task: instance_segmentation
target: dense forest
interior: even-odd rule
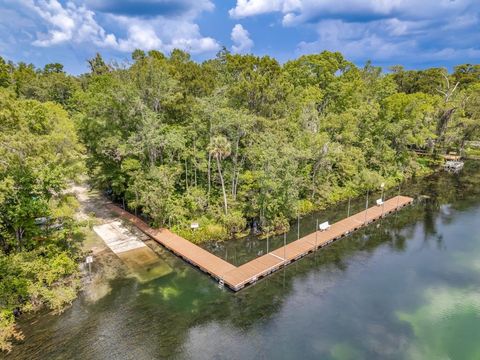
[[[106,63],[100,55],[88,60],[89,72],[79,76],[68,75],[61,64],[48,64],[42,69],[23,63],[16,64],[0,59],[0,349],[9,350],[9,339],[22,337],[14,327],[15,315],[45,305],[57,311],[73,300],[78,284],[77,259],[81,256],[79,226],[75,218],[76,200],[65,190],[86,171],[92,186],[156,226],[167,226],[193,241],[220,240],[243,234],[254,225],[262,233],[281,233],[288,229],[290,219],[378,187],[383,182],[392,187],[407,178],[428,173],[438,156],[450,151],[465,152],[467,142],[480,137],[480,65],[461,64],[449,72],[445,69],[407,70],[399,66],[384,70],[369,63],[360,68],[338,53],[328,52],[300,57],[282,64],[269,56],[234,55],[223,49],[214,59],[197,64],[186,51],[174,50],[168,57],[157,51],[144,52],[136,49],[129,64]],[[200,223],[199,231],[189,230],[192,221]],[[418,156],[419,151],[431,156]]]

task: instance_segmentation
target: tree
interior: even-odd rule
[[[132,59],[137,62],[137,61],[141,61],[141,60],[145,59],[146,55],[144,51],[140,49],[137,49],[133,51],[132,55]]]
[[[6,87],[10,86],[11,82],[11,78],[9,66],[8,65],[2,57],[0,55],[0,87]]]
[[[454,67],[453,77],[455,81],[459,83],[461,88],[466,88],[471,86],[480,82],[480,64],[463,64]]]
[[[0,123],[0,154],[1,158],[0,167],[0,237],[4,250],[10,250],[9,238],[11,234],[19,250],[25,247],[25,239],[30,240],[40,232],[36,219],[49,216],[49,201],[56,196],[60,196],[61,192],[65,187],[67,179],[72,178],[78,169],[78,162],[80,149],[73,124],[65,111],[58,106],[51,103],[42,104],[36,101],[15,100],[8,92],[0,91],[0,106],[4,109]]]
[[[107,73],[110,71],[110,67],[106,64],[102,57],[99,53],[97,53],[94,58],[89,59],[88,62],[90,69],[91,73],[97,75],[102,75]]]
[[[222,189],[224,204],[224,209],[225,215],[228,214],[228,208],[224,177],[222,172],[221,161],[226,158],[231,154],[231,145],[227,138],[223,136],[219,135],[212,138],[208,148],[209,153],[216,161],[218,172],[220,179]]]
[[[46,74],[57,73],[57,74],[62,73],[64,73],[64,68],[62,64],[58,63],[49,63],[44,66],[44,68],[43,72]]]
[[[12,338],[21,339],[22,335],[15,327],[15,318],[20,312],[38,309],[43,305],[58,312],[75,298],[79,286],[77,258],[79,251],[75,240],[79,238],[78,225],[74,218],[77,202],[66,191],[68,184],[82,171],[81,160],[82,148],[77,139],[75,126],[69,115],[60,105],[49,102],[42,103],[36,100],[27,100],[23,98],[28,93],[21,93],[18,98],[14,92],[1,88],[0,93],[0,312],[0,350],[10,351]]]
[[[445,136],[449,123],[452,118],[458,107],[455,100],[456,100],[455,96],[457,93],[459,82],[451,83],[448,76],[444,75],[444,83],[443,88],[438,88],[437,91],[443,95],[443,106],[439,110],[436,134],[437,136],[437,146],[442,147],[445,142]]]
[[[138,189],[139,201],[142,206],[144,213],[150,216],[153,220],[154,224],[163,226],[171,215],[178,216],[173,210],[178,210],[175,206],[174,186],[177,178],[178,173],[175,168],[171,168],[164,166],[154,167],[149,169],[148,173],[141,176],[136,176],[134,180],[135,188]]]

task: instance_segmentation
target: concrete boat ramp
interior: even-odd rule
[[[118,254],[136,249],[147,247],[143,242],[132,234],[122,225],[120,221],[114,221],[102,225],[94,226],[93,228],[94,232],[102,238],[106,244],[114,253],[118,255]]]
[[[132,271],[133,275],[138,278],[141,282],[145,282],[167,275],[173,271],[165,262],[160,259],[158,255],[141,240],[121,224],[119,220],[92,227],[94,231],[105,243]]]

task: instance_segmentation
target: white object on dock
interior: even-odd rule
[[[444,166],[447,171],[455,171],[453,172],[459,171],[463,168],[464,164],[462,161],[446,161],[446,162]]]
[[[324,231],[329,229],[330,227],[330,225],[328,221],[321,223],[319,226],[320,231]]]
[[[380,206],[384,204],[383,200],[381,199],[377,199],[376,202],[377,206]]]

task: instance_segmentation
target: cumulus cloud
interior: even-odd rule
[[[201,36],[198,25],[186,19],[171,19],[162,17],[153,19],[134,18],[123,16],[112,16],[112,19],[123,28],[127,29],[127,37],[118,40],[117,49],[124,52],[130,52],[137,48],[145,50],[157,49],[161,51],[168,52],[175,48],[184,49],[194,54],[217,51],[220,48],[218,42],[214,38]]]
[[[22,0],[23,4],[39,16],[45,23],[49,29],[47,33],[37,32],[37,39],[32,43],[37,46],[46,47],[63,43],[69,41],[81,42],[88,41],[98,46],[115,46],[117,41],[115,35],[107,33],[94,19],[94,13],[83,6],[78,6],[70,2],[64,7],[59,1],[55,0],[36,2],[32,0]]]
[[[241,18],[263,14],[282,10],[282,6],[285,0],[237,0],[236,7],[230,10],[229,11],[230,16],[234,18]]]
[[[22,5],[40,18],[47,31],[37,31],[32,45],[43,47],[49,47],[66,43],[89,43],[101,48],[107,48],[122,52],[129,52],[139,48],[145,50],[157,49],[163,51],[170,51],[175,48],[180,48],[195,53],[211,52],[219,49],[219,45],[215,39],[201,35],[198,25],[194,22],[196,17],[203,11],[213,9],[213,4],[208,0],[179,0],[174,11],[176,16],[162,16],[169,15],[169,9],[173,9],[175,1],[169,0],[146,0],[140,1],[139,5],[155,7],[156,11],[148,17],[139,16],[138,10],[129,13],[128,9],[133,9],[135,1],[129,0],[121,2],[93,0],[86,3],[102,11],[102,15],[124,36],[115,35],[114,31],[107,32],[103,26],[97,21],[95,11],[83,4],[79,5],[73,2],[68,2],[63,5],[59,0],[21,0]]]
[[[424,0],[420,2],[416,0],[321,0],[237,0],[236,6],[228,12],[235,18],[240,18],[275,12],[283,13],[283,23],[286,25],[309,21],[315,21],[319,19],[334,18],[356,21],[366,21],[374,19],[393,17],[399,17],[415,19],[443,15],[452,15],[474,7],[476,0]]]
[[[232,47],[232,51],[235,53],[245,53],[251,50],[254,44],[254,42],[250,39],[249,32],[240,24],[236,24],[233,28],[231,34],[231,39],[234,44]]]

